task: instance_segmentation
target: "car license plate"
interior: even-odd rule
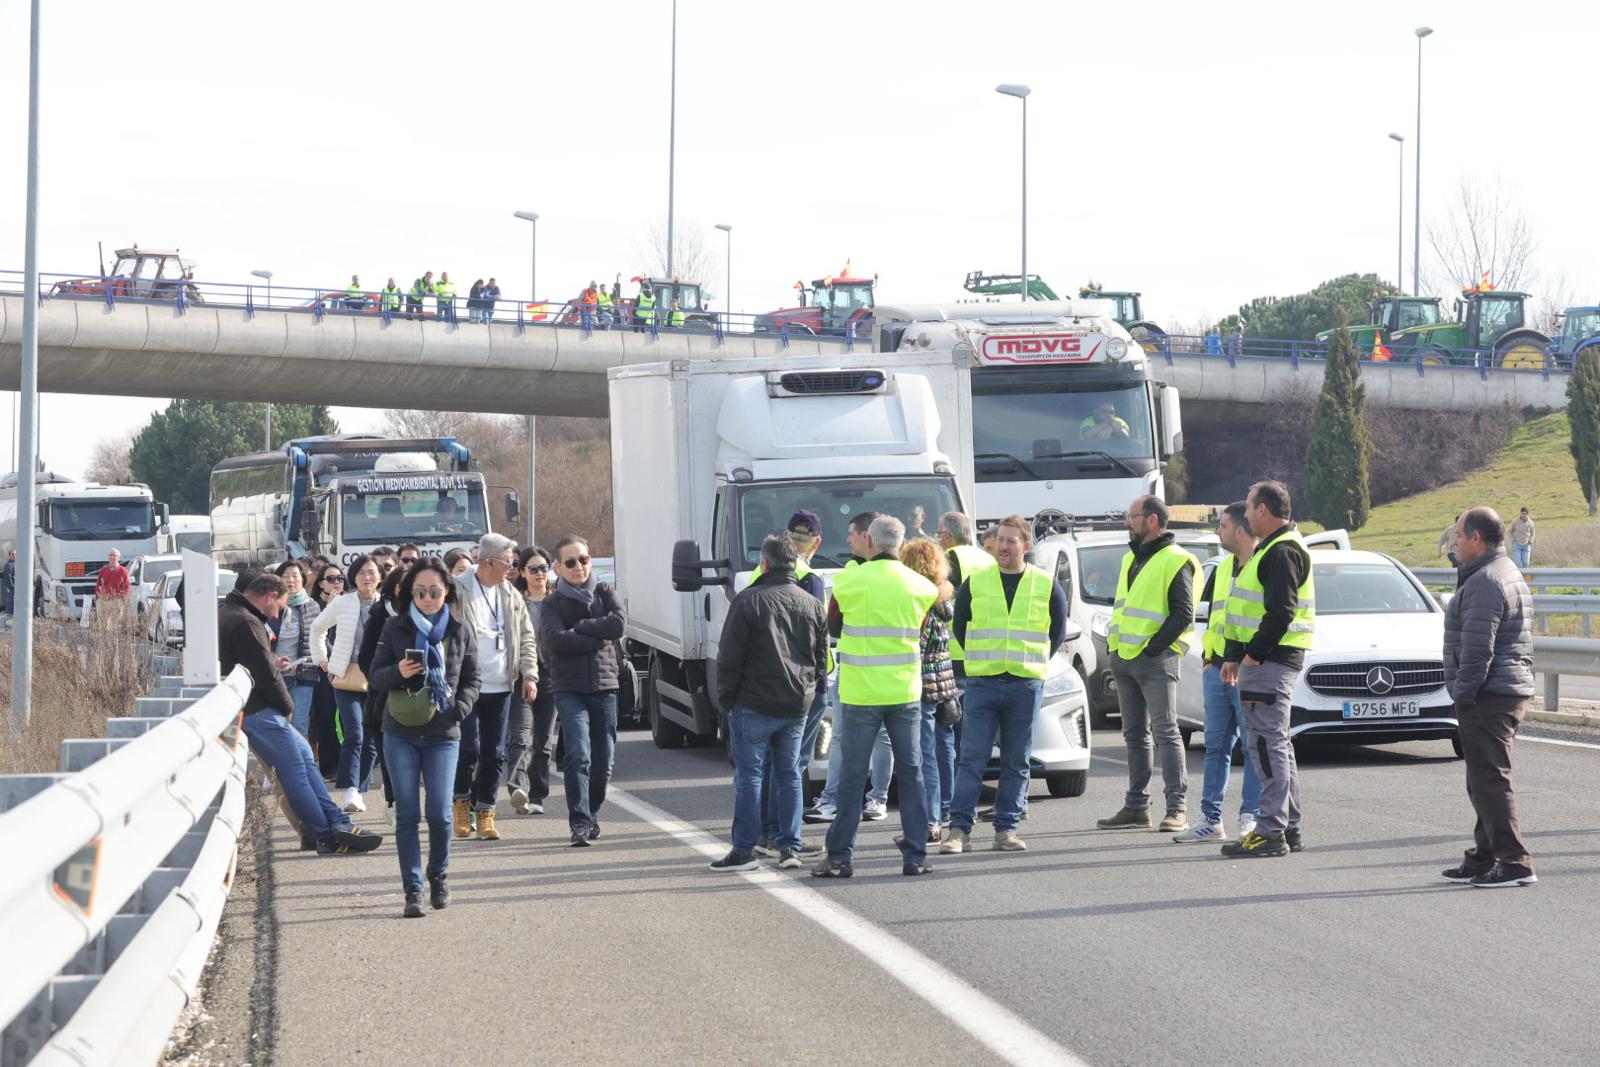
[[[1420,702],[1416,700],[1367,700],[1363,701],[1344,701],[1343,706],[1343,718],[1347,720],[1358,719],[1375,719],[1420,716]]]

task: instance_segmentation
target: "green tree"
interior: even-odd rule
[[[134,478],[149,485],[158,500],[166,501],[174,513],[203,514],[209,512],[209,481],[211,470],[222,459],[260,450],[264,411],[261,404],[183,400],[173,400],[165,411],[156,413],[134,439],[129,464]],[[338,432],[338,427],[327,407],[319,405],[273,405],[271,414],[274,448],[293,438]]]
[[[1365,392],[1350,334],[1341,315],[1330,343],[1322,391],[1314,414],[1305,467],[1309,518],[1328,528],[1358,529],[1366,522],[1370,511],[1368,466],[1372,450],[1364,415]]]
[[[1224,318],[1218,325],[1223,334],[1232,333],[1242,317],[1245,324],[1245,334],[1251,337],[1292,340],[1313,338],[1319,333],[1351,321],[1364,322],[1368,303],[1374,292],[1387,292],[1391,286],[1373,274],[1348,274],[1325,282],[1308,292],[1281,298],[1269,296],[1259,297],[1240,308],[1239,313]]]
[[[1571,430],[1570,449],[1574,458],[1577,477],[1589,507],[1589,515],[1594,516],[1600,506],[1600,346],[1592,346],[1582,351],[1567,388],[1569,421]]]

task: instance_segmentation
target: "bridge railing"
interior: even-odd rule
[[[106,739],[62,742],[62,774],[0,777],[0,957],[6,970],[0,984],[0,1067],[28,1064],[117,1064],[155,1061],[199,979],[231,881],[237,839],[243,823],[247,744],[240,715],[252,682],[242,667],[208,691],[183,690],[181,678],[167,679],[155,697],[139,699],[133,717],[108,720]]]
[[[1297,340],[1231,335],[1201,335],[1163,334],[1146,338],[1140,343],[1153,355],[1165,357],[1170,364],[1175,356],[1216,358],[1234,366],[1240,360],[1285,360],[1296,366],[1303,360],[1326,360],[1329,347],[1327,342],[1316,340]],[[1502,366],[1499,353],[1491,348],[1453,349],[1443,356],[1433,352],[1419,358],[1416,353],[1401,349],[1377,356],[1371,347],[1357,345],[1356,351],[1359,362],[1378,364],[1402,364],[1413,367],[1419,376],[1444,368],[1471,368],[1486,378],[1490,373],[1538,373],[1548,378],[1551,373],[1571,371],[1572,364],[1570,356],[1550,352],[1534,366]]]

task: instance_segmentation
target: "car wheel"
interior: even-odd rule
[[[667,720],[661,715],[659,693],[657,687],[660,677],[660,667],[658,662],[652,660],[648,673],[644,694],[648,721],[653,741],[658,748],[666,749],[681,748],[687,742],[689,735],[683,728]]]
[[[1088,776],[1087,770],[1081,770],[1048,774],[1045,779],[1049,793],[1052,797],[1062,798],[1079,797],[1086,791]]]

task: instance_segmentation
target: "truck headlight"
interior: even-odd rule
[[[1122,338],[1109,338],[1107,345],[1107,355],[1110,360],[1115,361],[1121,360],[1127,354],[1127,344]]]
[[[1107,637],[1111,613],[1103,611],[1097,611],[1091,617],[1090,631],[1096,636],[1103,638]]]

